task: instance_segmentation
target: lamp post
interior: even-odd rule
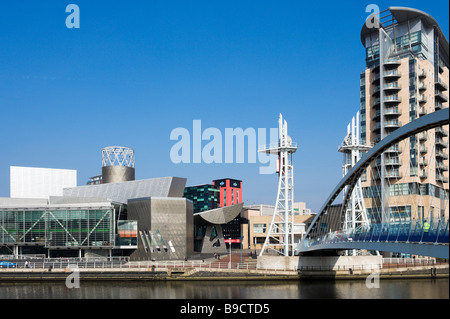
[[[240,244],[241,248],[241,251],[240,262],[241,268],[242,266],[242,259],[243,245],[243,238],[242,234],[240,238],[241,244],[240,242],[241,246]]]
[[[231,235],[229,239],[230,254],[229,263],[228,268],[231,269],[231,256],[232,252],[231,247],[231,238],[232,240]]]

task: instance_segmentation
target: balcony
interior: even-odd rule
[[[381,134],[377,134],[373,140],[372,141],[371,147],[375,146],[375,145],[381,141]]]
[[[426,115],[427,113],[425,108],[423,107],[419,107],[419,111],[418,113],[419,117],[422,116]]]
[[[399,58],[389,58],[384,61],[384,65],[395,65],[397,66],[401,64],[401,62]]]
[[[379,106],[381,101],[380,98],[376,98],[372,105],[372,107],[376,107]]]
[[[435,101],[435,110],[439,110],[444,108],[443,104],[441,102]]]
[[[436,170],[444,171],[448,171],[449,168],[448,165],[446,165],[442,163],[437,163],[436,166]]]
[[[422,142],[426,141],[427,139],[427,134],[424,132],[423,132],[419,134],[419,141]]]
[[[435,97],[436,101],[444,102],[444,103],[448,101],[448,99],[446,95],[441,92],[436,90],[435,93]]]
[[[402,125],[400,121],[396,120],[392,120],[388,121],[385,121],[384,124],[384,128],[388,129],[389,128],[396,128],[394,129],[401,127]]]
[[[427,173],[428,172],[424,170],[420,170],[419,175],[420,178],[426,178],[428,177]]]
[[[436,173],[436,180],[441,182],[444,183],[448,183],[449,179],[448,181],[448,177],[446,177],[442,174],[438,173],[437,175]]]
[[[439,135],[446,136],[444,137],[448,136],[448,131],[444,130],[442,127],[438,127],[435,129],[435,133]]]
[[[428,152],[426,151],[428,151],[426,146],[425,145],[421,145],[419,148],[419,153],[424,154]]]
[[[373,76],[372,84],[378,81],[379,81],[380,77],[380,73],[376,73],[374,77]]]
[[[384,163],[384,165],[395,166],[400,166],[402,165],[402,161],[398,158],[385,158]]]
[[[392,82],[388,83],[385,83],[383,87],[384,90],[386,91],[390,90],[397,91],[401,89],[402,88],[400,84],[397,83],[399,82]]]
[[[401,98],[396,94],[392,95],[388,95],[383,97],[383,101],[386,103],[390,102],[395,103],[399,103],[401,102]]]
[[[397,145],[394,145],[385,150],[385,153],[402,153],[402,149]]]
[[[445,65],[443,61],[439,58],[438,66],[439,68],[439,73],[443,73],[444,71]]]
[[[384,177],[390,179],[390,178],[394,178],[399,179],[397,178],[402,178],[402,174],[400,173],[398,169],[390,170],[386,169],[388,170],[385,170],[385,174]]]
[[[372,132],[375,132],[380,130],[381,129],[381,125],[380,121],[377,121],[373,127],[372,128]]]
[[[379,118],[380,116],[380,112],[381,114],[380,110],[377,110],[372,117],[372,120],[375,120]]]
[[[418,86],[419,91],[423,91],[427,89],[426,83],[425,82],[421,82]]]
[[[391,71],[387,71],[383,72],[383,77],[386,78],[397,78],[401,77],[401,72],[400,72],[397,70],[393,70]]]
[[[426,103],[427,101],[426,96],[424,94],[420,94],[418,100],[419,103]]]
[[[427,75],[424,69],[423,69],[421,70],[420,70],[418,75],[420,79],[421,78],[426,78],[427,76]]]
[[[436,150],[436,154],[435,154],[437,158],[442,158],[443,160],[447,160],[448,158],[448,156],[444,151],[440,150]]]
[[[428,161],[423,157],[422,156],[419,160],[419,166],[428,166]]]
[[[386,157],[384,160],[384,165],[387,166],[387,165],[392,166],[401,166],[402,164],[402,162],[400,158],[396,157]],[[381,166],[381,157],[378,157],[375,162],[375,166],[377,167]]]
[[[440,91],[446,91],[448,90],[448,86],[439,78],[438,77],[438,81],[435,82],[435,88]]]
[[[442,138],[436,137],[435,140],[435,144],[440,146],[444,148],[447,148],[447,142],[445,142]]]
[[[386,108],[384,111],[384,115],[400,116],[403,113],[397,108],[399,107],[389,107],[391,108]]]
[[[400,172],[396,171],[386,171],[384,177],[386,179],[398,179],[402,178],[402,174]],[[381,178],[381,173],[379,172],[378,171],[375,175],[375,179],[380,180]]]
[[[379,85],[375,87],[373,93],[372,91],[372,96],[374,96],[380,93],[380,86]]]

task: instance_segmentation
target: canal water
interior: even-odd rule
[[[0,300],[9,299],[259,299],[263,300],[276,299],[449,299],[449,279],[439,279],[380,280],[379,287],[367,288],[365,280],[311,281],[188,281],[165,282],[161,281],[97,282],[87,282],[81,281],[79,288],[67,288],[64,281],[58,282],[34,283],[0,283]]]

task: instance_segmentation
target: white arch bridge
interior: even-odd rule
[[[449,201],[448,172],[448,135],[448,131],[449,113],[448,109],[442,109],[421,117],[397,129],[388,135],[367,152],[349,171],[337,185],[325,202],[308,229],[303,239],[296,247],[295,254],[321,250],[356,250],[385,251],[449,259]],[[368,221],[366,225],[344,230],[343,223],[344,213],[350,202],[350,196],[360,178],[362,181]],[[402,165],[401,160],[405,161],[406,155],[411,165]],[[337,205],[333,202],[338,198],[343,198],[342,204]]]

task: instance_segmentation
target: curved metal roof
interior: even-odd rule
[[[420,18],[424,20],[428,24],[434,27],[437,31],[439,36],[439,40],[442,44],[442,48],[444,49],[444,53],[447,58],[449,57],[449,45],[448,41],[436,20],[430,15],[422,11],[416,9],[405,7],[389,7],[388,11],[389,10],[398,23],[401,23],[411,19]],[[364,47],[365,45],[365,40],[366,36],[373,32],[373,28],[368,28],[365,22],[361,31],[361,41]]]
[[[195,224],[225,224],[229,222],[239,215],[243,207],[243,203],[223,207],[202,212],[194,214]]]

